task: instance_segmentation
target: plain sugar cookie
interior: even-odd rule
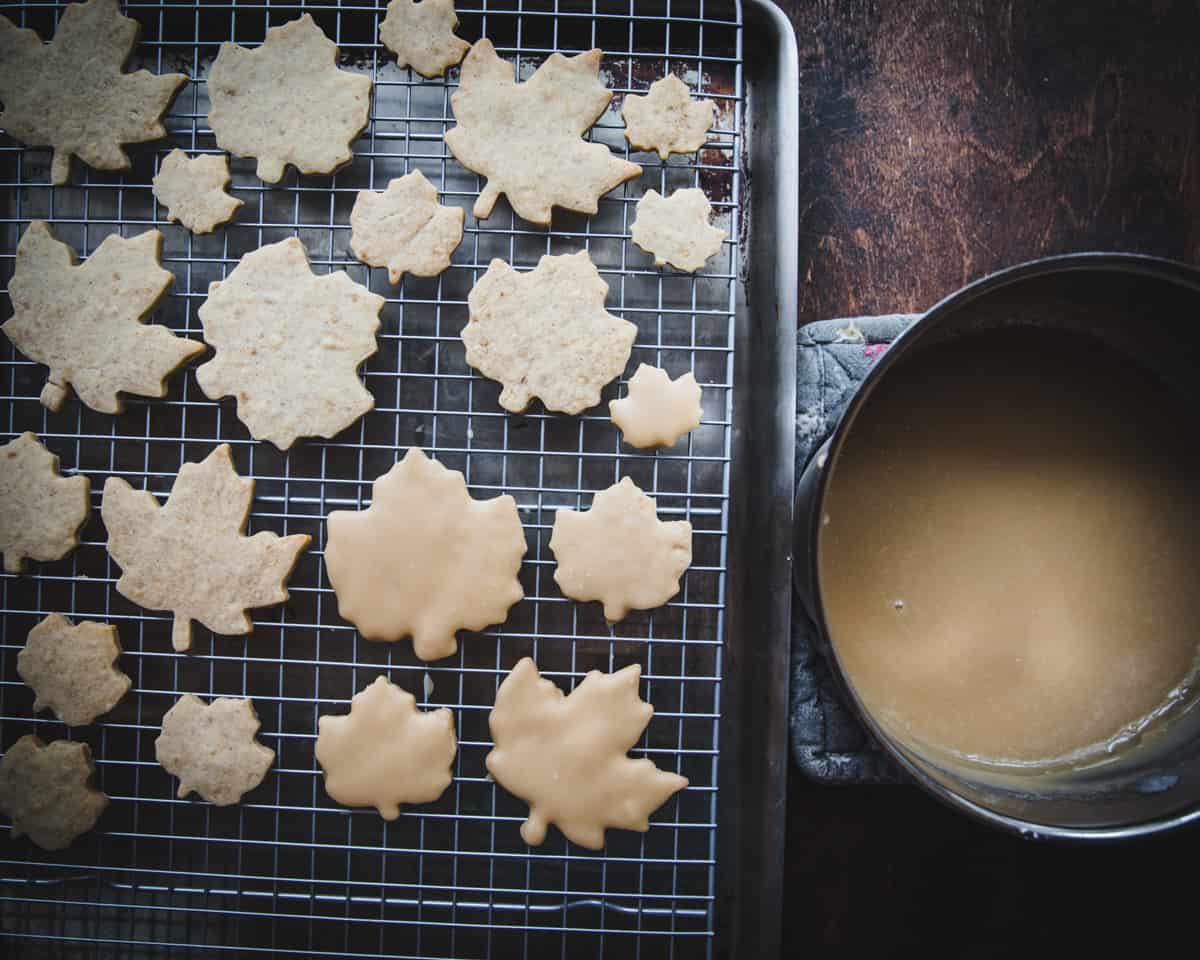
[[[639,247],[654,256],[656,266],[670,265],[683,272],[693,273],[703,267],[707,261],[718,253],[727,235],[725,231],[711,225],[712,206],[700,188],[689,188],[676,191],[665,198],[650,189],[638,202],[631,230],[632,241]]]
[[[68,726],[86,725],[112,709],[130,689],[131,679],[115,665],[122,651],[115,627],[85,620],[77,626],[59,613],[49,615],[33,628],[17,658],[17,673],[35,692],[34,712],[49,708]]]
[[[25,735],[11,746],[0,761],[0,811],[12,819],[11,837],[15,839],[27,834],[35,844],[49,851],[65,849],[80,835],[92,829],[110,799],[90,783],[95,769],[90,749],[86,743],[60,740],[47,744],[34,735]]]
[[[379,27],[380,41],[397,56],[397,67],[410,66],[424,77],[431,78],[443,75],[446,69],[460,62],[470,47],[469,43],[454,34],[458,23],[453,0],[391,0],[386,9],[386,15]]]
[[[78,533],[90,514],[89,479],[81,474],[63,479],[59,473],[59,459],[42,445],[34,434],[27,432],[0,448],[0,551],[6,573],[21,573],[26,557],[45,562],[62,558],[79,545]]]
[[[645,96],[627,95],[622,106],[622,115],[627,124],[625,136],[634,149],[657,151],[661,160],[666,161],[671,153],[694,153],[703,146],[713,121],[716,108],[712,99],[693,101],[688,86],[672,74],[654,82]]]
[[[206,234],[230,220],[244,203],[225,192],[231,182],[228,160],[224,155],[209,154],[189,158],[184,150],[176,148],[163,159],[158,173],[152,180],[152,191],[156,199],[167,208],[167,219],[180,224],[194,234]]]
[[[389,282],[398,284],[406,272],[422,277],[436,277],[450,266],[451,256],[462,240],[465,212],[460,208],[439,205],[437,190],[419,170],[391,180],[384,192],[360,191],[350,214],[351,236],[350,244],[355,257],[372,266],[388,268]]]
[[[702,417],[701,390],[690,370],[672,382],[667,371],[642,363],[630,380],[626,397],[611,401],[609,405],[611,418],[621,431],[625,442],[637,448],[669,447],[674,445],[680,437],[699,426]]]

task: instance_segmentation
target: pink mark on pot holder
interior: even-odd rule
[[[871,360],[875,360],[887,350],[889,344],[880,343],[865,345],[863,349],[864,356]]]

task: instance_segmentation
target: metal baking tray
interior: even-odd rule
[[[56,855],[0,834],[0,933],[8,956],[259,956],[441,957],[770,955],[777,952],[785,776],[796,272],[796,49],[788,21],[769,2],[461,0],[460,33],[470,41],[486,34],[525,77],[551,52],[603,47],[605,79],[618,96],[591,136],[625,154],[619,100],[670,70],[721,106],[716,126],[698,157],[637,155],[646,173],[603,199],[596,217],[556,214],[550,232],[515,219],[505,203],[484,223],[468,214],[481,185],[443,147],[457,75],[429,82],[398,68],[376,40],[384,3],[127,3],[143,34],[130,66],[192,76],[172,107],[165,141],[132,147],[133,169],[113,175],[76,165],[69,186],[49,189],[49,151],[23,148],[0,134],[0,285],[8,287],[18,238],[31,219],[44,218],[85,258],[110,233],[164,232],[163,261],[177,281],[153,319],[199,340],[198,306],[245,252],[290,235],[305,242],[317,272],[343,269],[387,298],[377,352],[362,371],[377,408],[332,441],[302,440],[286,455],[249,437],[230,403],[205,399],[190,369],[173,377],[165,400],[130,400],[121,416],[97,415],[73,400],[52,414],[37,402],[45,371],[0,342],[0,440],[31,429],[61,458],[63,471],[91,477],[93,512],[74,555],[0,580],[0,748],[26,734],[87,740],[111,804],[94,831]],[[502,627],[463,637],[455,657],[425,665],[408,644],[365,643],[339,615],[321,563],[326,513],[369,504],[370,483],[413,444],[465,474],[474,496],[514,495],[530,544],[521,574],[526,596]],[[588,249],[610,288],[608,307],[640,328],[632,359],[693,372],[704,387],[704,422],[681,446],[654,454],[623,447],[602,406],[580,417],[502,411],[497,386],[466,367],[460,339],[469,288],[495,256],[528,270],[542,254]],[[204,78],[221,41],[260,44],[266,29],[309,11],[341,49],[341,64],[375,79],[371,118],[350,165],[331,177],[289,175],[277,188],[257,181],[252,160],[232,159],[233,193],[247,202],[229,227],[199,238],[166,221],[148,186],[168,150],[215,151]],[[527,653],[564,689],[591,670],[642,664],[642,694],[657,712],[635,753],[688,776],[692,784],[654,815],[647,835],[612,830],[600,854],[569,845],[557,832],[532,849],[517,834],[526,808],[486,776],[487,714],[506,671]],[[142,609],[118,595],[99,510],[103,480],[112,474],[165,496],[182,462],[202,459],[219,441],[231,444],[238,471],[257,480],[250,530],[311,534],[284,606],[256,611],[251,636],[213,636],[198,625],[192,653],[172,652],[170,614]],[[394,823],[327,798],[312,752],[318,714],[346,712],[351,696],[382,672],[430,705],[454,709],[460,746],[452,785],[438,802],[406,809]],[[574,604],[557,591],[547,543],[556,507],[586,508],[593,493],[626,475],[657,497],[660,515],[693,522],[694,560],[674,601],[609,628],[596,604]],[[181,693],[252,697],[278,761],[263,783],[232,808],[179,799],[153,751],[162,715]],[[446,274],[393,287],[350,255],[348,216],[356,192],[420,168],[445,199],[468,210],[466,237]],[[35,621],[53,611],[117,625],[133,692],[97,724],[73,730],[32,709],[32,695],[16,674],[16,655]],[[703,186],[732,238],[698,277],[662,271],[628,239],[634,204],[643,190]],[[0,4],[0,12],[50,38],[64,3]],[[624,393],[625,377],[604,398]]]

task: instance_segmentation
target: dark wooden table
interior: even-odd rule
[[[973,278],[1020,261],[1057,253],[1101,249],[1130,250],[1200,263],[1200,8],[1196,0],[1055,2],[1051,0],[780,0],[796,25],[801,61],[800,323],[833,316],[924,309]],[[1130,844],[1086,848],[1033,844],[976,825],[910,787],[821,788],[793,770],[789,798],[783,955],[816,957],[872,951],[874,957],[933,947],[959,957],[1038,955],[1050,941],[1138,934],[1143,943],[1189,926],[1197,904],[1194,879],[1178,886],[1176,871],[1193,876],[1200,857],[1200,829]]]

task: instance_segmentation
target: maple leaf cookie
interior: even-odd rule
[[[702,417],[701,390],[690,370],[672,382],[665,370],[641,363],[629,382],[627,396],[610,402],[609,407],[612,419],[622,432],[624,441],[637,448],[671,447],[685,434],[699,426]]]
[[[397,66],[401,68],[409,66],[426,78],[441,76],[449,66],[458,65],[471,45],[453,33],[458,24],[453,0],[391,0],[379,30],[381,42],[397,56]]]
[[[627,95],[622,106],[622,115],[627,125],[625,136],[634,149],[657,151],[661,160],[666,161],[671,153],[691,153],[700,149],[705,142],[715,114],[715,103],[709,99],[694,101],[686,84],[672,74],[651,84],[648,95]]]
[[[679,579],[690,564],[692,528],[688,521],[658,521],[655,502],[627,478],[595,495],[590,511],[557,510],[549,546],[557,561],[554,577],[564,595],[580,601],[601,601],[608,622],[621,621],[632,609],[643,610],[658,608],[679,592]]]
[[[35,692],[34,712],[49,708],[68,726],[86,725],[111,710],[129,690],[132,680],[114,664],[122,652],[115,627],[85,620],[77,626],[60,614],[54,613],[39,622],[30,633],[17,659],[17,673]]]
[[[399,283],[406,271],[420,277],[435,277],[450,266],[451,256],[462,240],[465,213],[461,208],[439,206],[437,190],[419,170],[391,180],[384,192],[360,191],[350,215],[352,231],[350,245],[356,257],[371,266],[387,267],[390,283]],[[423,0],[423,6],[432,0]]]
[[[639,200],[631,230],[633,243],[654,256],[656,266],[670,265],[684,272],[694,273],[719,252],[727,232],[711,225],[712,206],[700,188],[679,189],[665,198],[651,189]]]
[[[514,499],[507,494],[483,502],[471,498],[461,472],[449,470],[414,447],[373,485],[372,505],[364,511],[335,511],[329,515],[324,559],[342,617],[355,624],[367,640],[396,641],[411,634],[416,655],[425,662],[449,656],[457,650],[457,629],[479,630],[506,619],[509,608],[524,595],[517,576],[527,546]]]
[[[329,174],[352,159],[351,144],[367,126],[372,83],[369,77],[337,68],[338,48],[307,13],[298,19],[267,30],[264,44],[252,51],[229,41],[222,44],[210,71],[207,85],[211,104],[208,120],[219,147],[237,156],[257,158],[257,177],[270,184],[280,182],[289,163],[305,174]]]
[[[89,0],[65,5],[54,40],[44,45],[34,29],[19,29],[6,17],[0,17],[0,96],[4,106],[0,125],[9,135],[28,145],[53,147],[51,183],[62,186],[69,178],[71,156],[77,156],[95,169],[126,170],[132,165],[121,145],[155,140],[167,135],[161,120],[175,94],[188,78],[181,74],[154,75],[145,70],[127,73],[122,70],[137,42],[140,27],[136,20],[120,15],[117,0]]]
[[[85,405],[102,413],[121,413],[124,407],[122,392],[148,397],[165,396],[165,378],[204,348],[203,344],[177,336],[164,325],[143,322],[175,280],[173,274],[159,266],[163,235],[154,229],[128,239],[115,234],[107,236],[83,265],[78,264],[73,250],[57,238],[45,221],[33,220],[21,238],[9,290],[14,315],[0,327],[19,351],[50,369],[40,400],[50,410],[59,410],[72,387]]]
[[[78,533],[90,513],[89,478],[80,475],[64,478],[59,475],[59,458],[48,451],[34,434],[27,432],[0,448],[0,546],[5,572],[21,573],[26,557],[45,562],[60,559],[78,546]]]
[[[413,695],[380,676],[368,687],[354,695],[349,716],[319,716],[315,755],[324,772],[326,792],[335,800],[349,807],[375,807],[385,820],[398,818],[401,804],[416,804],[436,801],[451,783],[451,769],[457,749],[453,715],[448,708],[426,711],[418,710]]]
[[[167,215],[169,220],[180,223],[193,234],[206,234],[230,220],[244,203],[225,192],[231,181],[227,157],[223,155],[201,155],[189,159],[184,150],[178,148],[171,151],[162,161],[158,175],[152,180],[152,191],[157,200],[168,208]]]
[[[193,791],[215,806],[227,806],[239,802],[243,795],[261,783],[274,761],[275,752],[258,741],[256,735],[261,725],[250,699],[218,698],[208,704],[192,694],[185,694],[164,714],[161,733],[155,742],[156,758],[166,771],[179,779],[177,795],[181,800]]]
[[[646,832],[649,828],[648,816],[672,795],[688,786],[687,778],[660,769],[648,758],[631,759],[626,753],[639,741],[653,714],[653,707],[639,698],[640,665],[634,664],[609,675],[592,670],[568,696],[549,680],[542,678],[530,657],[520,660],[500,687],[488,722],[495,745],[486,758],[486,767],[498,784],[530,805],[530,814],[519,830],[526,843],[537,846],[544,841],[548,826],[554,823],[570,841],[595,851],[604,847],[606,827]]]
[[[25,735],[9,748],[0,761],[0,811],[12,819],[11,835],[14,839],[27,834],[35,844],[49,851],[65,849],[80,835],[92,829],[100,815],[108,804],[109,798],[90,783],[95,770],[90,749],[86,743],[60,740],[47,744],[34,735]]]

